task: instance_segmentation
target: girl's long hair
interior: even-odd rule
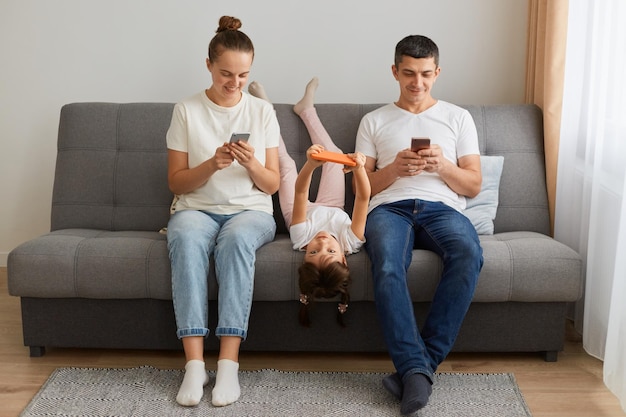
[[[309,328],[311,324],[309,315],[312,304],[317,298],[333,298],[340,294],[341,298],[337,313],[337,321],[343,327],[345,327],[343,316],[350,300],[349,289],[351,282],[350,272],[348,266],[340,262],[331,263],[320,269],[311,263],[305,262],[299,268],[299,284],[301,295],[301,303],[299,315],[300,324]]]

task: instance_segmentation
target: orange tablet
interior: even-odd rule
[[[316,160],[332,162],[342,164],[348,166],[356,166],[356,162],[345,154],[328,151],[320,151],[322,152],[312,154],[311,157]]]

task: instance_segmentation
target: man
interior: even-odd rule
[[[372,195],[366,228],[366,249],[371,260],[377,310],[387,347],[397,372],[383,379],[383,385],[401,400],[401,413],[410,414],[425,406],[432,391],[432,378],[438,366],[451,350],[472,298],[483,261],[479,240],[473,224],[461,213],[465,206],[465,196],[474,197],[479,193],[482,180],[476,127],[469,112],[459,107],[432,97],[431,90],[440,72],[438,46],[425,36],[411,35],[397,43],[392,72],[400,87],[400,96],[397,102],[382,107],[364,116],[357,132],[356,151],[367,155],[366,168],[371,183]],[[417,327],[407,283],[407,272],[414,249],[427,249],[441,256],[444,267],[430,310],[421,331]],[[431,140],[429,148],[413,151],[410,147],[412,137],[427,137]]]

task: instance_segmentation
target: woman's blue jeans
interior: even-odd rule
[[[366,227],[366,249],[371,261],[377,311],[385,340],[393,363],[400,376],[422,373],[431,379],[438,366],[445,358],[452,348],[472,299],[483,262],[482,250],[475,228],[464,215],[443,203],[418,200],[404,200],[375,207],[368,216]],[[407,272],[411,262],[413,249],[424,249],[432,251],[439,255],[443,261],[442,275],[434,296],[431,307],[421,331],[418,329],[407,284],[407,279],[419,279],[419,276],[408,277]]]
[[[213,255],[218,286],[218,323],[215,332],[217,336],[238,336],[245,340],[247,332],[253,293],[256,250],[274,238],[276,229],[275,219],[270,215],[259,211],[245,211],[232,215],[218,215],[196,210],[182,210],[172,215],[168,224],[167,234],[172,273],[173,302],[177,326],[177,336],[180,338],[188,336],[208,336],[208,277],[211,255]]]

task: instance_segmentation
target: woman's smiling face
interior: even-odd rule
[[[209,98],[217,104],[223,107],[228,107],[236,105],[239,101],[241,97],[241,93],[247,83],[253,59],[253,53],[233,50],[224,50],[217,60],[211,63],[207,57],[207,67],[212,76],[213,83],[209,90],[208,94]]]

